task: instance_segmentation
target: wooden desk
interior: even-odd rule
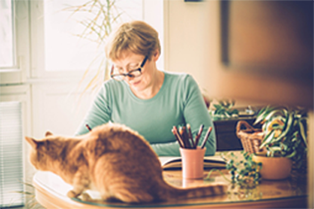
[[[33,181],[35,188],[36,198],[39,203],[45,207],[50,209],[57,208],[80,208],[89,209],[112,208],[124,208],[128,207],[133,208],[202,208],[307,208],[307,197],[306,184],[296,183],[289,179],[280,181],[264,181],[254,189],[246,189],[232,188],[232,184],[229,184],[229,192],[225,195],[202,198],[183,200],[178,200],[173,202],[169,202],[150,204],[134,205],[119,203],[110,203],[106,202],[90,203],[81,201],[77,199],[71,199],[66,196],[67,191],[71,189],[71,186],[63,182],[63,180],[57,176],[49,172],[38,172],[34,177]],[[228,182],[217,172],[213,172],[211,175],[211,181],[207,180],[192,180],[188,181],[181,178],[181,171],[164,171],[163,175],[166,181],[170,184],[177,187],[188,187],[219,182]],[[98,192],[93,193],[89,191],[88,193],[93,197],[98,197]],[[227,176],[228,178],[227,170],[221,170]],[[205,171],[203,176],[207,176],[208,171]]]

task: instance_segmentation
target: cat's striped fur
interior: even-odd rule
[[[48,132],[46,133],[46,137],[40,140],[25,137],[28,142],[33,148],[29,159],[36,169],[44,171],[50,171],[60,176],[66,182],[73,185],[73,190],[69,191],[68,197],[76,197],[82,194],[86,190],[90,189],[99,191],[101,197],[105,200],[115,199],[129,203],[139,203],[146,202],[165,201],[173,199],[182,199],[224,194],[227,189],[227,185],[210,185],[203,187],[181,189],[173,187],[166,183],[163,178],[161,165],[156,154],[142,136],[130,129],[122,125],[116,124],[106,124],[95,128],[90,132],[84,135],[76,137],[71,137],[55,136]]]

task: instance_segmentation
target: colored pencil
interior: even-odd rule
[[[199,131],[195,138],[195,142],[194,147],[197,148],[198,143],[202,133],[204,126],[203,124],[202,124],[199,129]]]
[[[186,127],[183,126],[182,129],[182,134],[181,134],[183,139],[185,142],[187,146],[187,148],[193,148],[193,142],[191,146],[191,144],[189,140],[189,139],[188,135],[186,131]]]
[[[176,138],[176,139],[178,142],[180,146],[180,147],[184,148],[185,146],[185,145],[180,136],[178,133],[176,126],[174,126],[172,130],[172,132]]]
[[[190,124],[187,124],[187,127],[188,137],[191,143],[193,148],[196,148],[194,143],[192,134]]]
[[[93,131],[92,130],[88,124],[85,125],[89,131]]]
[[[193,137],[190,124],[187,124],[185,128],[185,126],[180,126],[179,129],[175,126],[173,126],[172,132],[179,144],[181,148],[193,149],[197,149],[198,146],[197,146],[202,134],[204,127],[203,123],[200,127],[195,139],[193,139]],[[203,148],[205,148],[204,147],[213,127],[209,127],[209,128],[200,147]],[[89,127],[88,125],[85,126]]]
[[[209,127],[207,132],[201,145],[202,150],[205,146],[206,142],[207,141],[210,134],[212,130],[212,127]]]

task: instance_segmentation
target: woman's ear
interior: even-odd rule
[[[160,55],[160,53],[158,49],[154,51],[156,52],[153,53],[153,60],[156,62],[158,59]]]

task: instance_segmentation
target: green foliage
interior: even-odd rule
[[[224,174],[218,170],[221,175],[228,181],[243,188],[249,189],[254,188],[259,184],[261,180],[261,176],[260,171],[262,167],[262,163],[256,163],[256,162],[252,160],[252,154],[243,151],[241,152],[242,156],[242,157],[238,158],[233,152],[225,152],[221,153],[221,157],[226,161],[226,168],[229,172],[231,175],[231,179],[226,178]],[[210,179],[210,176],[212,172],[216,170],[217,169],[212,169],[208,174],[206,178],[204,179]]]
[[[209,114],[214,118],[225,118],[238,117],[238,115],[239,111],[237,109],[233,108],[235,104],[235,101],[233,100],[222,100],[218,101],[218,104],[213,104],[213,106],[214,108],[209,110]]]
[[[239,159],[235,156],[233,152],[229,153],[228,161],[227,159],[226,169],[230,171],[231,177],[231,182],[240,185],[241,187],[252,188],[259,184],[261,180],[261,176],[260,171],[262,167],[262,166],[261,162],[257,163],[252,160],[252,154],[242,151],[243,159]]]
[[[268,106],[262,109],[261,109],[256,118],[255,124],[259,123],[263,124],[262,129],[264,133],[264,138],[260,147],[261,148],[265,147],[267,151],[267,156],[279,156],[291,158],[294,162],[299,162],[306,156],[307,150],[306,126],[307,118],[307,114],[305,110],[301,108],[280,107]]]

